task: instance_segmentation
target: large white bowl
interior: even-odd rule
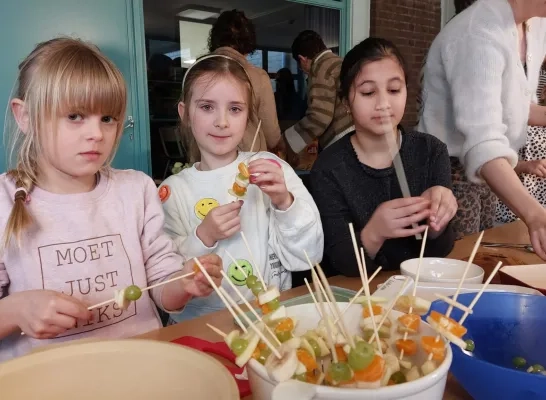
[[[462,277],[468,262],[459,260],[446,258],[439,258],[425,257],[422,261],[419,281],[426,282],[458,283]],[[466,283],[483,283],[484,271],[479,265],[471,264],[468,272],[464,281]],[[402,275],[410,276],[413,280],[415,278],[418,266],[419,258],[407,260],[401,263],[400,267]]]
[[[442,400],[448,372],[452,361],[452,351],[448,345],[445,359],[433,373],[414,381],[398,385],[384,387],[377,389],[363,389],[337,388],[313,385],[301,382],[296,386],[305,389],[289,397],[284,390],[281,397],[280,393],[273,393],[277,383],[270,379],[264,366],[257,361],[253,359],[246,365],[254,400],[289,400],[293,399],[302,400],[393,400],[397,399],[414,400]],[[295,331],[296,335],[300,335],[311,329],[316,328],[319,321],[319,316],[313,304],[303,304],[287,308],[287,315],[296,318],[298,322]],[[362,305],[352,305],[343,317],[350,334],[360,334],[359,323],[362,313]],[[435,336],[436,332],[427,324],[421,321],[421,334]],[[416,357],[420,365],[426,360],[427,356],[421,349]],[[392,320],[402,314],[392,310]],[[338,303],[341,310],[345,309],[347,303]]]
[[[234,400],[240,398],[236,383],[229,371],[217,360],[201,352],[176,344],[144,340],[131,339],[127,340],[81,343],[52,348],[8,361],[0,365],[0,399],[5,400],[39,399],[44,400],[75,399],[81,400],[116,399],[147,400],[151,399],[172,400],[188,399],[197,400]]]

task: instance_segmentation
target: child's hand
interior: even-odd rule
[[[75,298],[56,291],[46,290],[32,290],[30,291],[18,292],[9,296],[16,296],[15,302],[16,311],[16,322],[20,329],[28,336],[39,339],[46,339],[53,338],[66,331],[75,328],[78,320],[87,321],[92,320],[92,312],[87,309],[87,305]]]
[[[426,229],[425,225],[412,229],[411,225],[429,217],[430,213],[430,201],[422,197],[413,197],[411,198],[402,198],[396,199],[382,203],[375,211],[361,233],[361,240],[365,248],[370,256],[375,257],[385,240],[395,238],[408,237],[422,232]]]
[[[182,279],[184,290],[188,295],[199,297],[205,297],[211,294],[214,290],[207,279],[200,270],[195,275]],[[217,254],[211,254],[203,256],[197,258],[212,279],[216,286],[221,286],[223,265],[222,259]],[[194,271],[194,267],[195,263],[193,259],[190,259],[184,264],[183,273],[188,273]]]
[[[249,163],[250,183],[258,186],[262,192],[269,196],[273,205],[278,209],[283,211],[289,208],[292,204],[294,199],[292,195],[288,190],[285,183],[283,171],[281,166],[277,161],[270,159],[257,159]]]
[[[423,192],[422,196],[430,201],[430,210],[429,223],[430,227],[434,232],[438,233],[442,231],[456,214],[458,207],[457,201],[451,190],[442,186],[434,186]]]
[[[201,224],[197,228],[196,233],[200,240],[208,247],[212,247],[217,241],[231,237],[241,229],[239,213],[243,204],[242,200],[216,207],[209,211]]]

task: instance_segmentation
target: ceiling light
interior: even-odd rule
[[[199,20],[205,20],[211,18],[220,16],[219,12],[207,11],[203,10],[191,9],[186,9],[177,13],[177,16],[190,19]]]

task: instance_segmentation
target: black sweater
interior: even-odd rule
[[[394,168],[374,169],[360,162],[350,140],[354,132],[345,136],[322,152],[315,163],[311,172],[311,185],[312,193],[321,215],[325,239],[325,259],[337,272],[347,276],[359,276],[348,224],[353,223],[359,247],[361,246],[360,233],[367,223],[378,206],[384,202],[403,197]],[[437,186],[452,188],[450,163],[446,145],[431,135],[417,132],[403,133],[400,153],[411,195],[417,197],[430,187]],[[366,256],[367,270],[372,271],[381,265],[386,270],[398,269],[402,261],[419,256],[421,241],[411,237],[386,240],[373,260]],[[437,239],[428,238],[425,250],[425,256],[434,257],[443,257],[451,251],[455,237],[450,223]]]

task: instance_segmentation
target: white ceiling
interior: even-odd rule
[[[174,40],[178,31],[178,21],[176,14],[181,8],[198,4],[202,6],[214,7],[223,10],[238,9],[244,11],[246,16],[253,21],[256,28],[259,47],[272,47],[289,50],[293,40],[299,32],[305,29],[304,14],[305,5],[282,0],[155,0],[144,0],[144,17],[146,36]]]

